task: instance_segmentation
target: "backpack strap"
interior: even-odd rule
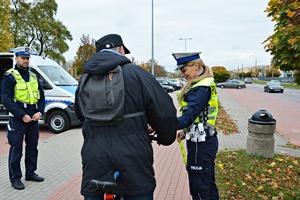
[[[129,118],[140,116],[145,115],[145,111],[141,111],[141,112],[132,113],[128,114],[126,114],[122,117],[124,118],[122,119]]]

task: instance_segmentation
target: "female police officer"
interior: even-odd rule
[[[178,134],[177,136],[179,141],[185,137],[187,141],[187,164],[186,168],[188,172],[190,192],[194,200],[219,199],[218,190],[215,181],[214,161],[218,150],[218,139],[217,139],[215,126],[218,109],[218,103],[216,89],[211,69],[200,60],[200,52],[195,52],[193,53],[176,53],[172,54],[177,62],[177,69],[181,70],[181,75],[188,81],[185,86],[181,91],[178,98],[181,115],[178,119]]]
[[[20,48],[15,48],[15,55],[16,65],[5,73],[1,88],[1,98],[4,106],[10,114],[9,124],[7,126],[7,137],[10,145],[9,158],[9,175],[12,187],[16,189],[21,190],[25,188],[24,184],[21,181],[22,174],[20,164],[22,154],[23,138],[25,137],[26,146],[25,149],[25,180],[40,182],[44,180],[44,178],[36,174],[38,152],[37,148],[39,135],[39,130],[38,121],[44,112],[45,104],[45,99],[43,90],[38,81],[36,75],[29,71],[28,66],[29,65],[30,53],[29,48]]]

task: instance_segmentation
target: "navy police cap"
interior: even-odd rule
[[[175,59],[177,63],[177,67],[176,70],[183,68],[187,63],[193,60],[199,59],[200,57],[201,52],[185,52],[183,53],[174,53],[172,54]]]
[[[21,47],[14,49],[15,56],[30,57],[30,48],[28,47]]]

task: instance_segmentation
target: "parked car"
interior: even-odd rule
[[[163,85],[170,86],[175,90],[176,90],[176,87],[172,84],[166,80],[164,79],[156,79],[159,83]]]
[[[244,79],[244,83],[246,84],[249,83],[247,84],[252,84],[252,78],[251,77],[247,77]]]
[[[182,83],[184,86],[186,83],[188,81],[184,78],[178,78]]]
[[[229,80],[225,82],[217,83],[217,87],[224,88],[238,88],[236,89],[246,88],[246,84],[238,80],[237,80],[231,79],[233,80]]]
[[[166,79],[170,84],[174,86],[176,90],[180,89],[184,86],[183,85],[178,79],[168,78],[170,79]]]
[[[174,87],[173,86],[165,85],[164,85],[160,83],[160,84],[164,89],[167,93],[175,91]]]
[[[280,82],[275,81],[271,81],[267,83],[264,87],[264,92],[270,92],[268,93],[274,92],[278,92],[283,93],[284,91],[284,89]]]

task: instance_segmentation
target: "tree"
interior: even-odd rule
[[[10,11],[9,13],[10,5],[10,1],[8,0],[1,0],[0,9],[0,17],[1,21],[0,26],[1,33],[0,34],[0,52],[8,52],[11,47],[12,49],[13,45],[13,37],[11,33],[10,32]]]
[[[164,67],[164,66],[159,65],[157,61],[155,59],[154,62],[154,76],[157,77],[165,77],[167,76],[167,72]],[[145,63],[143,62],[140,64],[139,65],[148,71],[149,71],[150,74],[151,70],[151,59],[149,60]]]
[[[83,72],[83,67],[86,61],[92,57],[96,52],[95,43],[95,39],[90,40],[89,35],[84,35],[83,33],[83,35],[80,39],[80,45],[76,53],[75,60],[72,65],[72,68],[75,72],[75,77],[82,74]]]
[[[66,62],[63,53],[67,51],[69,47],[66,42],[66,40],[72,40],[72,35],[62,23],[54,18],[57,12],[57,3],[53,0],[36,0],[36,1],[27,3],[26,0],[12,0],[11,19],[12,20],[11,31],[14,37],[14,44],[17,46],[29,46],[37,50],[38,54],[47,57],[49,57],[61,64],[65,64]]]
[[[213,68],[212,66],[213,75],[214,73],[214,78],[216,82],[223,82],[229,79],[230,79],[230,72],[228,70],[227,71],[225,67],[221,66],[214,66]]]
[[[268,17],[271,17],[271,20],[276,22],[274,30],[274,34],[268,37],[264,42],[266,44],[264,48],[273,56],[272,63],[274,67],[280,67],[280,69],[284,71],[295,70],[299,70],[300,68],[300,31],[300,0],[270,0],[267,7],[265,11],[268,13]]]
[[[300,85],[300,70],[296,70],[294,74],[295,79],[295,83],[299,85]]]
[[[151,69],[151,68],[147,63],[143,62],[139,64],[138,65],[145,69],[150,73]]]
[[[252,71],[249,71],[245,73],[244,76],[245,77],[252,77],[253,76]]]
[[[274,69],[273,67],[273,69],[267,72],[266,77],[278,77],[282,74],[281,73],[278,69]]]

